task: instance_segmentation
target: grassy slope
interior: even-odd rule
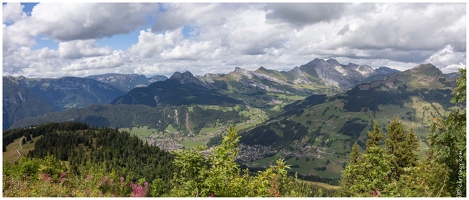
[[[8,151],[4,152],[3,153],[3,159],[7,159],[10,162],[12,162],[19,157],[17,151],[18,149],[21,154],[21,156],[26,156],[29,151],[34,150],[34,146],[35,142],[39,140],[42,136],[38,136],[38,137],[33,138],[34,143],[30,143],[29,140],[26,144],[22,145],[23,149],[20,150],[20,146],[19,144],[22,137],[15,140],[14,141],[14,142],[8,145],[7,144],[6,150]]]

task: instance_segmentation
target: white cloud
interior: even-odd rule
[[[64,42],[59,43],[58,53],[61,58],[70,59],[76,59],[86,57],[92,57],[108,55],[112,53],[112,50],[108,47],[99,48],[95,40],[74,40],[76,41]]]
[[[173,31],[168,31],[160,34],[152,33],[150,29],[143,31],[145,30],[140,31],[140,34],[138,38],[138,43],[131,46],[127,51],[131,54],[137,55],[143,58],[150,58],[160,54],[163,50],[167,48],[172,47],[176,44],[183,39],[181,29],[177,29]]]
[[[348,46],[358,49],[371,50],[388,48],[402,51],[423,50],[435,51],[449,44],[453,45],[465,43],[465,20],[460,20],[465,14],[465,7],[461,4],[433,4],[429,5],[423,4],[420,6],[408,6],[408,4],[378,4],[377,9],[370,13],[366,16],[359,18],[354,17],[356,24],[352,31],[342,37],[331,38],[331,41],[334,46]],[[452,26],[456,27],[448,29]]]
[[[184,40],[174,47],[175,48],[165,50],[160,54],[163,59],[180,60],[191,60],[208,59],[212,59],[217,58],[220,53],[221,49],[216,49],[218,48],[212,44],[214,43],[210,41],[192,42],[188,40]]]
[[[448,45],[442,49],[434,54],[424,62],[429,63],[431,63],[438,67],[440,67],[442,70],[444,73],[456,71],[457,69],[465,67],[466,63],[466,54],[461,52],[454,52],[453,47],[449,45]]]
[[[140,27],[145,25],[149,14],[158,10],[158,4],[122,3],[86,3],[82,4],[70,3],[61,4],[53,3],[40,3],[34,7],[31,13],[31,23],[35,23],[40,32],[48,35],[54,39],[61,41],[66,41],[82,39],[97,39],[103,37],[110,37],[117,34],[128,33]]]
[[[26,17],[26,14],[22,11],[24,6],[23,7],[20,3],[14,2],[10,2],[3,5],[2,12],[3,10],[3,22],[6,23],[12,23],[17,21]]]
[[[256,10],[250,9],[241,11],[233,17],[228,19],[227,25],[232,29],[228,37],[228,41],[232,49],[237,53],[249,55],[254,55],[265,54],[267,48],[282,48],[286,41],[286,35],[287,31],[274,24],[270,24],[266,23],[266,12],[262,10]]]
[[[19,47],[31,47],[35,45],[36,44],[34,31],[29,31],[22,27],[27,27],[28,25],[25,21],[21,21],[19,22],[9,26],[4,25],[3,23],[3,53],[6,54],[14,53]]]
[[[339,3],[294,3],[292,4],[278,3],[267,4],[266,9],[269,10],[273,10],[267,16],[268,21],[272,23],[276,23],[283,22],[288,24],[292,24],[300,27],[309,24],[313,24],[321,22],[327,22],[341,17],[345,10],[347,4]]]
[[[79,40],[96,39],[104,37],[110,37],[117,34],[128,33],[146,24],[150,14],[158,11],[158,4],[118,3],[85,3],[81,4],[77,3],[67,3],[63,4],[53,3],[39,3],[33,9],[29,18],[23,12],[19,18],[18,8],[22,5],[9,3],[3,6],[3,10],[8,12],[3,14],[4,20],[15,19],[14,23],[8,26],[3,25],[3,51],[7,54],[12,53],[20,47],[32,47],[37,44],[35,40],[38,35],[43,34],[55,40],[66,42],[74,40]]]
[[[204,3],[172,3],[168,4],[162,4],[162,6],[166,11],[158,14],[158,19],[152,28],[153,32],[169,31],[177,29],[185,25],[195,21],[199,24],[206,24],[208,23],[214,26],[218,26],[223,23],[224,19],[226,13],[223,11],[229,11],[230,9],[234,9],[237,5],[227,4],[218,4],[214,3],[210,4]]]
[[[356,12],[364,9],[358,5],[350,6],[342,18],[310,25],[296,31],[290,38],[288,45],[291,49],[296,49],[298,54],[317,54],[325,56],[359,58],[374,59],[385,59],[403,63],[412,62],[416,64],[424,62],[435,52],[447,45],[456,46],[465,53],[465,8],[458,4],[418,4],[410,6],[406,4],[374,4],[374,7],[366,6],[367,13]]]
[[[84,58],[77,60],[73,61],[70,65],[64,67],[63,66],[61,70],[66,71],[80,71],[87,70],[104,69],[108,69],[115,68],[121,66],[125,64],[126,57],[123,51],[120,51],[116,50],[110,55],[103,56],[97,57]]]
[[[148,75],[161,74],[169,76],[176,71],[189,71],[200,76],[206,73],[228,73],[238,66],[252,71],[262,66],[270,69],[287,70],[306,63],[317,57],[335,57],[340,62],[352,62],[373,67],[387,66],[403,70],[428,62],[448,71],[454,70],[457,66],[465,65],[466,43],[466,12],[464,4],[401,4],[373,3],[329,4],[308,3],[296,4],[264,4],[260,3],[248,4],[234,3],[208,4],[134,4],[117,4],[113,3],[97,4],[37,4],[28,18],[17,6],[9,3],[2,8],[12,14],[3,17],[13,22],[3,25],[4,73],[55,77],[67,75],[83,76],[98,73],[118,72],[123,73],[142,73]],[[152,27],[140,31],[136,42],[127,49],[116,51],[97,45],[98,38],[137,31],[143,27]],[[58,49],[43,48],[38,50],[31,50],[43,36],[59,43]],[[183,26],[188,26],[193,30],[189,33],[183,32]],[[154,24],[147,24],[150,15],[155,22]],[[159,13],[159,5],[165,10]]]
[[[12,75],[17,76],[22,75],[28,77],[52,77],[63,76],[62,72],[58,71],[59,66],[67,65],[68,61],[58,58],[58,54],[56,50],[52,50],[48,48],[44,48],[36,50],[32,50],[27,47],[18,47],[14,53],[7,55],[4,54],[3,59],[3,71],[4,75]]]

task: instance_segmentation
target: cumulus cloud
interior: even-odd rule
[[[374,12],[369,12],[367,17],[357,18],[353,28],[350,33],[331,41],[333,45],[348,46],[360,49],[370,49],[368,50],[389,48],[406,51],[415,50],[427,50],[434,51],[440,49],[448,44],[461,46],[461,43],[465,43],[465,37],[461,37],[465,32],[465,6],[456,4],[440,4],[422,5],[420,9],[415,9],[416,5],[409,7],[408,4],[379,4]]]
[[[349,32],[349,24],[345,24],[347,25],[344,25],[342,29],[340,29],[337,33],[337,35],[344,35],[348,30]]]
[[[125,64],[125,56],[123,51],[120,51],[116,50],[111,55],[89,58],[84,58],[75,61],[69,65],[62,68],[61,70],[68,71],[79,71],[96,69],[111,68],[115,68]]]
[[[19,4],[13,4],[7,3],[3,8],[4,14],[2,18],[15,22],[9,26],[3,25],[3,51],[7,54],[12,53],[20,47],[27,47],[31,48],[37,44],[35,40],[36,36],[43,34],[55,40],[66,42],[74,40],[79,40],[98,39],[104,37],[110,37],[117,34],[128,33],[146,24],[150,13],[158,12],[158,4],[116,3],[97,3],[73,4],[67,3],[63,4],[53,3],[38,3],[32,10],[30,18],[20,10],[24,7]]]
[[[248,9],[240,12],[232,18],[228,19],[227,26],[232,27],[231,34],[229,34],[228,39],[229,44],[233,50],[242,54],[251,55],[266,54],[266,49],[273,48],[282,48],[286,40],[285,30],[283,30],[281,26],[266,23],[266,11],[261,10]]]
[[[340,18],[344,12],[348,4],[338,3],[296,3],[292,4],[278,3],[267,4],[266,9],[272,11],[267,14],[267,18],[271,23],[275,23],[282,22],[295,25],[300,26],[322,22],[328,22],[334,19]]]
[[[14,23],[16,24],[9,26],[5,26],[7,25],[3,24],[3,53],[6,54],[14,53],[19,47],[31,47],[35,45],[36,44],[34,31],[27,31],[29,30],[22,28],[28,26],[28,24],[24,22],[26,21],[21,21],[17,23]]]
[[[167,31],[164,33],[155,34],[157,33],[152,33],[150,29],[146,30],[141,30],[138,39],[138,43],[131,46],[128,50],[129,53],[136,55],[143,58],[150,58],[159,55],[164,49],[172,47],[183,39],[181,28],[173,31]]]
[[[4,53],[3,60],[3,71],[4,75],[12,75],[17,76],[22,75],[28,77],[55,77],[61,73],[57,70],[58,66],[62,66],[67,64],[67,61],[58,58],[57,51],[48,48],[44,48],[36,50],[32,50],[26,47],[19,47],[13,54],[5,55]]]
[[[99,48],[95,40],[74,40],[76,41],[64,42],[59,43],[58,53],[61,58],[70,59],[76,59],[86,57],[92,57],[108,55],[112,53],[112,50],[108,47]]]
[[[24,7],[20,3],[14,2],[10,2],[6,4],[4,4],[2,9],[3,13],[3,22],[6,23],[12,23],[17,21],[26,17],[26,14],[22,11]]]
[[[10,13],[3,18],[12,21],[3,25],[4,74],[12,74],[51,75],[55,73],[54,77],[66,75],[85,75],[114,72],[127,73],[141,73],[147,75],[161,74],[169,76],[176,71],[189,71],[200,76],[206,73],[228,73],[238,66],[252,71],[262,66],[270,69],[288,70],[319,57],[335,57],[340,63],[349,62],[375,67],[386,66],[404,70],[420,64],[430,62],[447,71],[455,70],[457,66],[465,65],[466,43],[466,12],[464,4],[420,4],[354,3],[345,4],[333,3],[296,3],[268,4],[256,3],[250,4],[230,3],[210,4],[205,3],[159,4],[116,4],[112,3],[98,4],[37,4],[29,17],[25,16],[18,4],[7,4],[2,8]],[[99,38],[128,33],[133,31],[138,32],[138,40],[128,48],[113,51],[108,47],[99,46]],[[42,35],[59,43],[57,49],[44,48],[33,50],[40,42]],[[41,69],[45,73],[37,73]]]
[[[165,12],[158,13],[156,23],[152,27],[153,32],[167,31],[171,31],[179,28],[189,23],[204,24],[210,23],[213,26],[217,26],[221,25],[224,21],[225,14],[227,14],[223,12],[231,9],[235,9],[236,6],[231,6],[231,4],[225,4],[189,3],[171,3],[169,4],[163,4],[161,5],[165,11]]]
[[[373,4],[373,7],[366,5],[366,15],[356,10],[364,10],[358,5],[350,6],[342,18],[334,20],[329,23],[322,23],[306,26],[302,29],[295,31],[290,40],[289,44],[291,48],[304,55],[313,54],[359,58],[376,59],[385,59],[405,63],[409,62],[416,63],[424,62],[435,52],[447,45],[458,46],[457,50],[465,52],[465,7],[457,4],[418,4],[410,6],[406,4]]]
[[[448,72],[457,71],[457,69],[465,67],[466,63],[466,54],[462,52],[456,52],[454,51],[452,46],[448,45],[447,46],[430,56],[425,62],[427,63],[431,63],[441,68],[443,72]]]
[[[221,49],[216,49],[218,48],[212,44],[214,43],[210,41],[192,42],[188,40],[183,40],[178,45],[171,49],[166,50],[161,53],[161,57],[164,59],[185,60],[189,60],[210,59],[217,58],[220,53]]]
[[[98,3],[72,4],[68,3],[62,4],[39,4],[34,7],[31,13],[31,23],[35,23],[40,32],[60,41],[66,41],[82,39],[95,39],[103,37],[110,37],[116,34],[128,33],[146,24],[146,21],[150,13],[157,11],[158,4],[121,3]]]

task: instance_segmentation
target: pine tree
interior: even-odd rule
[[[449,174],[449,180],[445,181],[445,185],[444,189],[452,196],[466,196],[466,115],[466,109],[454,111],[453,110],[445,120],[434,119],[432,125],[432,134],[430,137],[430,144],[433,155],[431,157],[441,164],[445,165]],[[459,73],[463,74],[456,80],[458,84],[456,89],[453,93],[454,97],[452,99],[452,103],[462,103],[466,102],[466,69],[461,69]],[[445,174],[436,174],[436,176],[443,177]]]
[[[352,147],[352,151],[350,155],[350,163],[351,165],[355,164],[358,160],[358,154],[359,156],[358,147],[359,149],[357,142],[355,142]]]
[[[369,139],[366,142],[366,150],[354,163],[355,157],[358,157],[357,153],[351,153],[351,161],[343,172],[339,190],[338,192],[340,196],[348,197],[353,196],[372,196],[372,194],[376,194],[385,189],[387,184],[390,182],[390,175],[394,167],[391,163],[395,162],[395,156],[390,154],[379,145],[382,141],[383,136],[379,130],[379,125],[375,123],[373,132],[368,132]],[[358,150],[358,145],[354,145],[357,152]]]
[[[387,132],[385,143],[389,154],[393,154],[396,158],[394,163],[395,167],[391,175],[394,180],[398,180],[403,171],[405,167],[414,167],[418,159],[415,153],[418,149],[418,145],[416,136],[412,129],[408,135],[401,121],[397,117],[393,117],[390,123],[387,127],[388,134]]]
[[[415,153],[413,152],[417,152],[419,147],[417,136],[412,127],[406,137],[406,146],[408,150],[408,153],[406,154],[405,161],[403,162],[407,163],[407,166],[416,166],[416,165],[418,161],[418,155]]]
[[[366,148],[368,151],[368,147],[374,146],[378,146],[383,138],[383,134],[381,133],[379,128],[379,124],[376,122],[374,125],[373,132],[368,131],[368,140],[366,142]]]
[[[385,143],[389,153],[394,154],[398,154],[402,153],[400,151],[402,147],[404,140],[405,142],[406,136],[404,131],[404,127],[401,122],[397,117],[393,117],[390,123],[387,127],[387,133]]]

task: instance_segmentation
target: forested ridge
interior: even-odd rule
[[[276,165],[264,171],[252,172],[246,169],[242,171],[239,165],[235,161],[239,136],[236,130],[231,127],[220,145],[214,148],[209,154],[201,147],[177,152],[173,154],[145,143],[136,136],[132,136],[128,133],[105,127],[99,128],[76,122],[50,123],[29,128],[11,130],[9,134],[30,137],[42,130],[42,138],[35,143],[35,149],[15,163],[3,162],[3,192],[5,196],[32,197],[36,196],[69,197],[76,197],[103,196],[107,197],[120,196],[200,196],[200,197],[213,195],[220,196],[332,196],[336,191],[306,183],[287,175],[288,167],[284,161],[279,160]]]

